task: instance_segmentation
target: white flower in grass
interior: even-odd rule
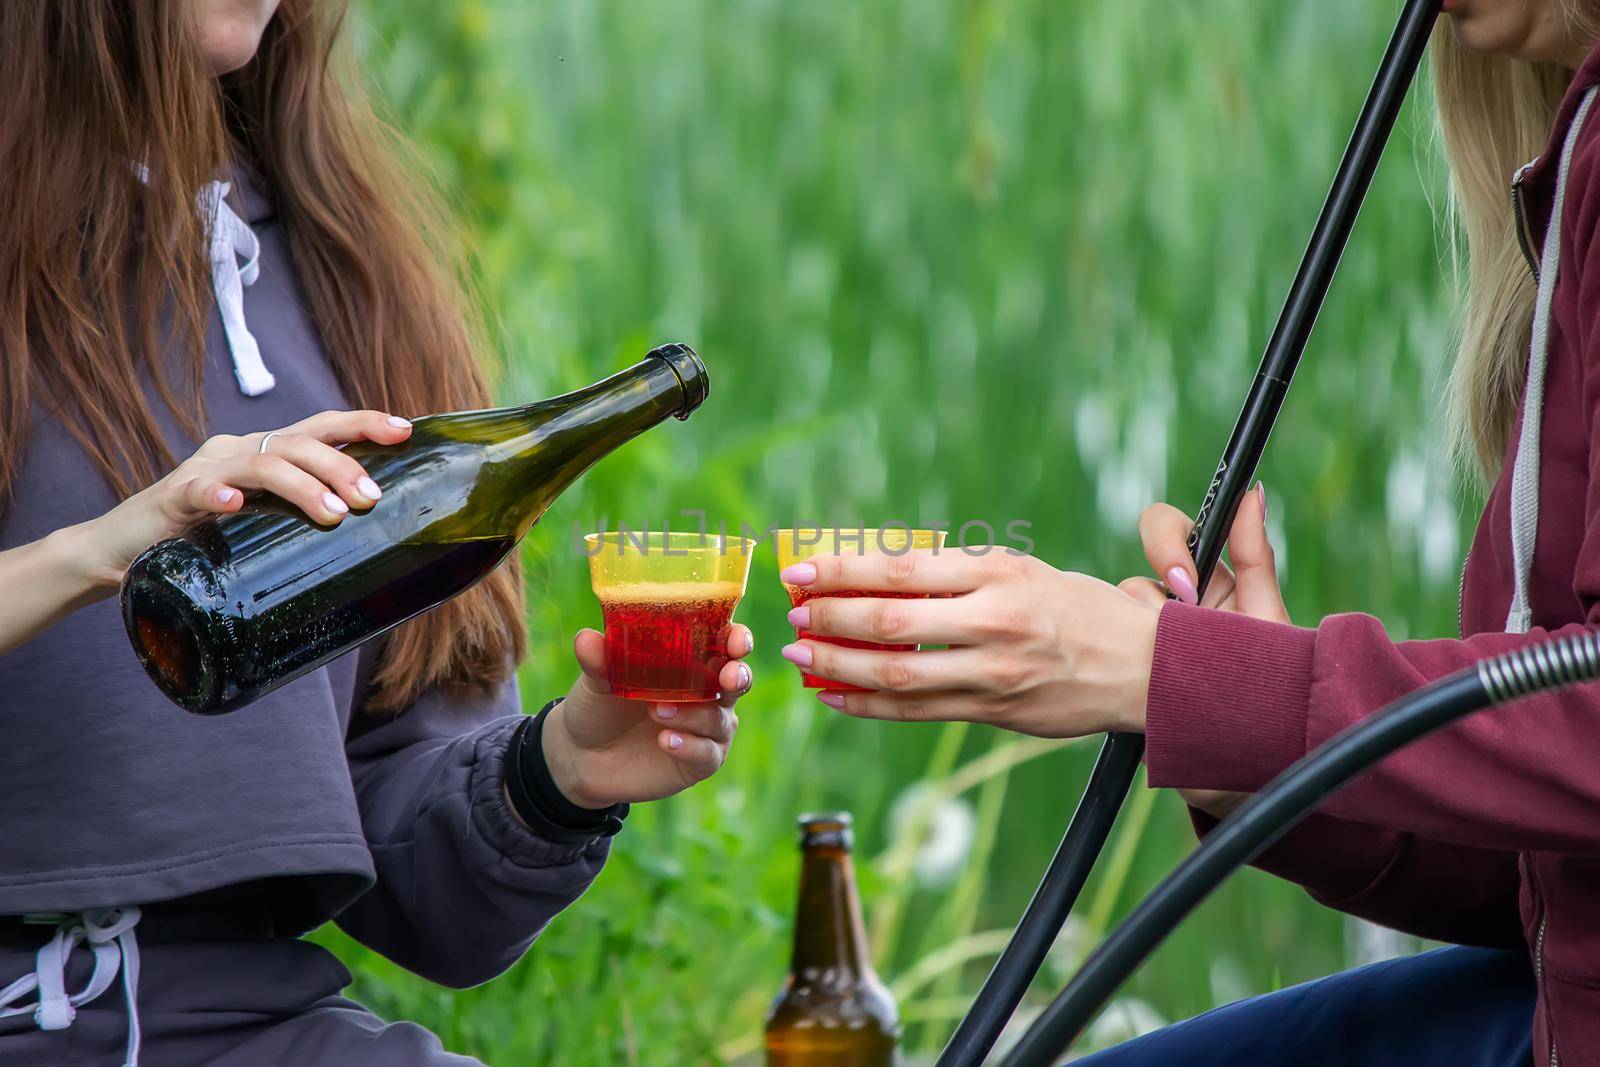
[[[1242,1000],[1255,992],[1238,959],[1232,953],[1224,953],[1214,959],[1209,969],[1209,981],[1213,1005],[1220,1005]]]
[[[1076,916],[1069,916],[1058,933],[1046,957],[1045,965],[1059,985],[1076,972],[1094,944],[1091,936],[1084,922]]]
[[[897,840],[919,829],[912,824],[926,818],[921,824],[920,842],[912,861],[913,872],[918,885],[937,887],[950,883],[963,867],[972,847],[976,831],[976,819],[971,805],[958,797],[933,801],[932,786],[918,782],[908,787],[894,803],[890,816],[892,831]],[[923,814],[931,800],[933,809]]]
[[[726,816],[739,816],[744,810],[746,802],[746,794],[742,787],[734,785],[722,787],[716,791],[715,800],[717,805]]]
[[[1139,998],[1125,997],[1112,1002],[1091,1027],[1086,1038],[1087,1048],[1093,1050],[1103,1049],[1145,1034],[1165,1026],[1168,1022],[1147,1002]]]

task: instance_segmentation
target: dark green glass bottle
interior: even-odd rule
[[[586,388],[525,406],[437,415],[417,419],[408,441],[391,447],[359,442],[346,448],[384,489],[383,497],[370,511],[349,513],[336,527],[320,526],[278,498],[251,493],[240,513],[199,523],[179,537],[151,546],[135,560],[123,580],[121,605],[124,623],[139,659],[154,682],[183,709],[204,715],[229,712],[469,588],[498,565],[563,490],[602,456],[670,416],[686,418],[709,394],[708,375],[699,357],[686,345],[671,344],[655,349],[640,364]]]

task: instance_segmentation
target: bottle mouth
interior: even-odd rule
[[[666,363],[678,379],[683,393],[683,406],[674,414],[677,419],[684,420],[709,397],[709,376],[703,361],[689,345],[674,342],[659,346],[648,353],[647,358],[657,358]]]
[[[798,820],[802,847],[839,847],[849,850],[853,847],[852,817],[848,811],[805,813]]]

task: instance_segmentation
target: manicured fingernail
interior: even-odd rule
[[[661,703],[656,705],[656,712],[659,719],[671,719],[676,717],[677,713],[677,708],[673,705],[669,703]]]
[[[357,481],[357,489],[365,498],[375,501],[381,497],[382,491],[375,481],[364,475]]]
[[[331,492],[327,492],[322,496],[322,501],[326,509],[336,514],[343,514],[348,512],[349,508],[347,504],[339,497]]]
[[[386,420],[390,426],[401,428],[410,428],[412,424],[410,421],[400,416],[390,415]]]
[[[235,496],[236,491],[230,488],[222,488],[217,491],[215,496],[216,502],[222,505],[227,505],[231,504]]]
[[[1198,604],[1198,593],[1194,582],[1185,569],[1180,565],[1175,565],[1167,572],[1166,579],[1168,587],[1183,602],[1189,604]]]
[[[753,675],[748,665],[741,663],[738,668],[738,676],[739,680],[738,687],[740,693],[746,692],[750,689],[753,682]]]
[[[810,610],[808,605],[802,605],[792,609],[787,616],[787,621],[797,629],[804,629],[810,626]]]
[[[823,703],[831,708],[838,709],[842,707],[845,701],[845,697],[840,693],[822,692],[818,694],[818,699]]]
[[[675,733],[669,733],[667,737],[667,746],[670,751],[678,751],[683,747],[684,741],[682,737]]]
[[[813,660],[813,655],[811,649],[805,645],[798,643],[792,643],[781,649],[781,656],[800,667],[811,667]]]
[[[794,585],[807,585],[815,581],[817,577],[816,565],[809,563],[799,563],[786,568],[780,572],[780,581]]]
[[[1267,495],[1263,483],[1258,481],[1255,488],[1260,495],[1260,503],[1263,521],[1265,521],[1267,514]]]

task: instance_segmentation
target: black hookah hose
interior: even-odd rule
[[[1198,589],[1203,593],[1220,558],[1238,506],[1249,487],[1391,131],[1442,6],[1442,0],[1407,0],[1379,67],[1238,420],[1196,518],[1188,545],[1198,571]],[[1059,846],[1013,936],[937,1062],[937,1067],[976,1067],[984,1060],[1024,995],[1078,898],[1135,778],[1145,748],[1142,734],[1112,734],[1104,742],[1084,793]]]
[[[1399,748],[1470,713],[1539,692],[1600,679],[1600,633],[1586,631],[1561,639],[1543,642],[1478,663],[1404,697],[1345,730],[1286,770],[1215,828],[1202,845],[1187,857],[1092,954],[1006,1058],[1007,1067],[1044,1067],[1057,1061],[1115,991],[1183,919],[1231,873],[1255,858],[1338,789]]]

